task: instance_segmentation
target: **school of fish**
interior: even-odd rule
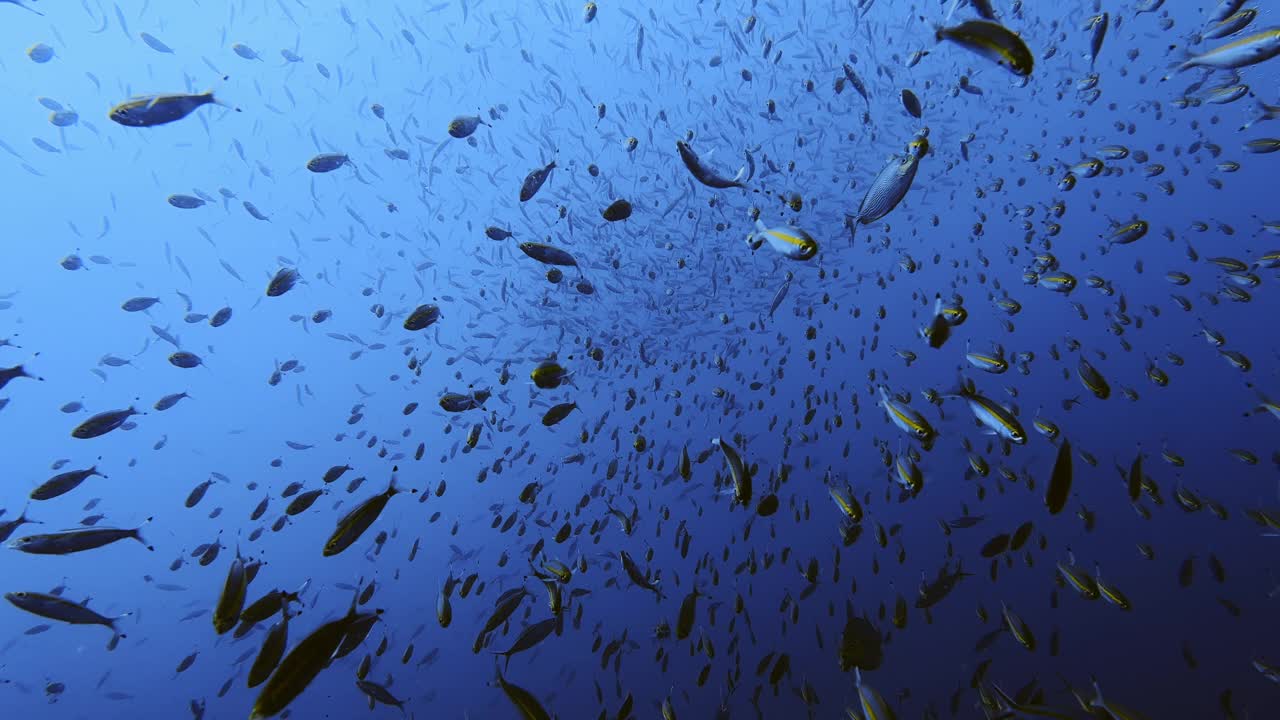
[[[0,417],[8,478],[1,495],[0,699],[24,717],[325,717],[600,718],[1094,718],[1280,718],[1280,343],[1265,330],[1280,308],[1280,220],[1268,178],[1279,160],[1280,9],[1259,0],[699,0],[695,2],[248,0],[227,3],[0,0],[7,112],[0,138],[11,250],[0,292]]]

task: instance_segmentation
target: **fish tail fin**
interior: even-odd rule
[[[16,520],[18,524],[26,523],[41,524],[45,522],[31,519],[27,515],[30,505],[29,499],[27,503],[24,507],[22,512]],[[18,526],[16,523],[15,528]]]
[[[106,647],[109,652],[116,649],[120,640],[127,638],[127,634],[120,631],[116,624],[119,621],[133,615],[132,610],[115,617],[108,619],[106,626],[111,630],[113,634]]]
[[[13,377],[21,377],[31,379],[38,381],[44,381],[43,377],[32,374],[29,370],[26,369],[25,364],[20,364],[12,369]]]
[[[1168,65],[1166,74],[1160,78],[1160,82],[1165,82],[1169,80],[1176,74],[1195,66],[1193,57],[1189,51],[1184,48],[1175,51],[1175,60]]]
[[[845,223],[850,232],[850,247],[853,246],[856,239],[856,232],[860,222],[860,217],[847,214],[845,216]]]
[[[226,102],[218,98],[215,93],[216,88],[211,88],[202,93],[200,97],[205,98],[209,103],[230,109],[236,112],[242,112],[239,107]],[[222,81],[229,79],[229,76],[223,76]]]
[[[1095,695],[1094,699],[1089,703],[1093,707],[1103,707],[1105,703],[1099,682],[1095,676],[1091,675],[1090,678]]]
[[[148,517],[142,525],[130,531],[129,536],[135,539],[143,545],[150,551],[154,551],[156,548],[145,540],[141,533],[142,528],[153,520],[153,517]]]
[[[1259,98],[1256,102],[1260,115],[1250,120],[1239,128],[1240,132],[1246,130],[1257,123],[1269,120],[1280,118],[1280,106],[1269,106]]]
[[[215,92],[221,85],[229,80],[229,75],[222,75],[219,79],[217,84],[210,87],[201,94],[201,96],[206,97],[215,102],[217,102],[215,98],[214,99]]]

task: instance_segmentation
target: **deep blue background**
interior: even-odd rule
[[[1274,416],[1241,417],[1257,400],[1245,380],[1278,398],[1272,270],[1247,304],[1211,301],[1222,275],[1205,257],[1255,258],[1279,244],[1258,223],[1274,219],[1275,156],[1245,154],[1241,144],[1280,128],[1236,129],[1255,114],[1254,101],[1176,109],[1198,71],[1159,81],[1211,3],[1182,1],[1134,18],[1131,2],[1104,2],[1113,23],[1097,64],[1102,98],[1088,105],[1074,86],[1088,71],[1087,3],[1032,4],[1006,22],[1025,36],[1039,62],[1026,87],[989,61],[932,39],[942,8],[881,0],[861,14],[845,3],[602,3],[596,21],[584,25],[579,3],[186,2],[44,2],[45,17],[0,4],[0,172],[6,256],[0,267],[0,333],[21,347],[0,347],[0,367],[24,363],[45,381],[16,380],[3,390],[3,521],[16,516],[57,459],[106,472],[65,497],[32,505],[26,533],[72,526],[93,512],[124,528],[155,516],[144,532],[156,553],[129,541],[70,558],[0,553],[1,591],[66,589],[104,614],[134,612],[114,653],[104,628],[61,626],[24,636],[40,620],[7,605],[0,610],[3,706],[20,716],[185,718],[188,699],[207,698],[209,718],[246,717],[254,699],[235,660],[262,640],[216,638],[208,616],[178,620],[215,602],[235,547],[266,562],[248,595],[312,581],[291,639],[344,612],[351,596],[336,583],[378,582],[372,605],[387,610],[366,648],[330,668],[294,706],[294,717],[351,717],[366,705],[351,679],[359,657],[390,638],[372,673],[420,717],[516,717],[494,682],[493,660],[470,649],[499,592],[524,583],[533,593],[495,649],[547,614],[544,590],[526,576],[528,547],[544,537],[551,558],[588,565],[568,586],[591,591],[568,606],[583,622],[512,661],[507,675],[563,718],[594,717],[630,692],[644,717],[669,693],[681,717],[708,717],[722,701],[747,718],[758,683],[767,717],[800,716],[799,686],[809,682],[830,718],[857,695],[835,658],[847,602],[873,619],[945,562],[948,541],[973,576],[927,617],[914,609],[867,680],[914,718],[964,686],[959,717],[976,717],[969,678],[980,659],[994,658],[987,677],[1011,692],[1037,677],[1055,705],[1069,704],[1060,677],[1082,690],[1096,674],[1110,698],[1155,717],[1215,717],[1224,688],[1257,719],[1277,704],[1277,690],[1249,665],[1254,656],[1280,663],[1274,544],[1243,512],[1278,506]],[[953,399],[941,419],[917,391],[953,387],[967,342],[1035,353],[1030,375],[972,376],[992,399],[1015,404],[1032,439],[1004,458]],[[687,486],[672,476],[681,446],[698,456],[716,435],[735,436],[763,495],[770,474],[791,466],[778,515],[754,519],[713,484],[725,465],[712,454]],[[929,415],[942,438],[921,462],[925,491],[899,504],[877,450],[909,447],[875,404],[884,381]],[[850,243],[842,224],[882,165],[924,124],[933,145],[903,206]],[[242,113],[209,107],[161,129],[121,128],[105,112],[129,95],[211,88]],[[1099,464],[1076,461],[1076,492],[1064,514],[1049,518],[1040,499],[1057,449],[1030,427],[1038,408]],[[362,541],[337,559],[319,553],[341,513],[387,484],[397,462],[399,482],[433,497],[397,496]],[[822,243],[820,258],[804,266],[749,252],[742,240],[753,204],[773,226],[793,218]],[[1068,208],[1050,250],[1082,284],[1069,299],[1021,282],[1057,199]],[[730,174],[752,146],[758,172],[749,192],[693,186],[673,147],[689,129],[706,161]],[[1070,550],[1132,599],[1131,613],[1056,589],[1054,567]],[[514,242],[547,239],[574,252],[596,295],[550,285]],[[282,514],[289,482],[318,488],[325,468],[347,462],[355,468],[309,511],[251,544],[248,533]],[[649,635],[695,584],[705,593],[693,638],[710,638],[715,659]],[[822,482],[830,470],[870,499],[865,537],[839,551],[838,516]],[[1065,168],[1113,143],[1145,151],[1167,170],[1153,179],[1131,155],[1065,193],[1055,187]],[[472,383],[497,390],[478,449],[458,451],[477,414],[446,418],[435,401]],[[941,351],[916,337],[937,292],[962,294],[970,317]],[[1121,475],[1140,448],[1165,501],[1146,522],[1130,509]],[[993,583],[980,545],[1029,519],[1037,533]],[[68,433],[90,413],[133,405],[145,410],[134,429],[83,442]],[[1032,655],[1006,635],[983,654],[973,644],[997,624],[1002,600],[1033,627],[1041,647]],[[440,586],[475,571],[487,588],[454,602],[454,625],[442,631],[433,614]],[[1066,338],[1077,340],[1114,387],[1107,402],[1087,397]],[[615,558],[621,548],[662,574],[665,602],[630,584]],[[527,373],[553,352],[575,372],[573,387],[538,392]],[[1109,218],[1152,223],[1141,242],[1099,253]],[[469,145],[445,134],[450,118],[507,106]],[[1182,512],[1172,499],[1179,484],[1229,508],[1229,520]],[[1249,374],[1231,368],[1197,332],[1204,321],[1254,362]],[[755,666],[770,650],[790,653],[792,670],[776,698]],[[148,325],[168,327],[205,366],[176,369]],[[964,473],[966,436],[993,466],[984,501]],[[433,300],[443,307],[439,326],[416,336],[401,329],[404,313]],[[346,151],[360,169],[313,176],[304,163],[317,152]],[[822,577],[792,625],[778,607],[806,589],[801,570],[814,557]],[[516,201],[525,174],[555,157],[559,167],[532,203]],[[225,546],[217,563],[169,571],[173,559],[215,539]],[[1259,100],[1275,102],[1275,61],[1242,71]],[[268,280],[281,265],[296,266],[305,281],[282,298],[263,297]],[[233,307],[229,325],[187,324],[180,290],[202,314]],[[164,198],[196,188],[220,200],[196,211],[171,208]],[[985,521],[945,538],[936,524],[965,506]],[[832,88],[850,55],[872,98]],[[582,409],[553,430],[538,421],[549,405],[572,398]],[[80,112],[76,127],[53,128],[42,95]],[[195,510],[182,507],[188,491],[215,471],[226,475]],[[1129,353],[1107,328],[1120,296],[1127,304]],[[621,196],[636,206],[628,222],[604,224],[599,211]],[[773,320],[758,324],[788,269],[796,280]],[[1010,332],[992,299],[1007,292],[1024,305]],[[605,501],[640,514],[630,538],[608,517]],[[926,105],[923,123],[905,115],[897,98],[909,86]],[[595,651],[627,633],[619,673]],[[124,314],[119,305],[135,295],[162,298],[148,313]],[[735,594],[744,595],[756,641],[732,618]],[[871,523],[902,527],[884,551],[875,547]],[[56,49],[53,61],[35,65],[23,52],[38,41]],[[545,485],[532,513],[515,498],[533,480]],[[292,358],[306,368],[269,387],[272,369]],[[1226,564],[1227,583],[1215,584],[1203,561],[1212,552]],[[1178,565],[1198,555],[1195,584],[1179,588]],[[1164,389],[1145,379],[1148,356],[1172,378]],[[163,414],[150,405],[178,390],[193,396]],[[551,540],[567,514],[579,533],[559,547]],[[1115,297],[1083,287],[1090,273],[1113,282]],[[676,551],[680,522],[694,536],[687,560]],[[326,308],[334,317],[322,326],[290,320]],[[516,509],[522,521],[504,535],[490,526]],[[999,464],[1037,483],[999,484]],[[146,31],[175,50],[162,55],[137,38]],[[504,243],[483,236],[491,223],[517,233]],[[1082,505],[1098,514],[1091,534],[1074,514]],[[1160,461],[1164,445],[1187,459],[1184,469]],[[272,506],[259,524],[247,518],[265,494]],[[69,273],[58,261],[76,252],[87,269]],[[799,214],[784,208],[779,192],[805,198]],[[605,347],[603,363],[585,359],[586,342]],[[673,656],[666,674],[652,661],[660,646]],[[178,661],[198,649],[196,665],[175,678]],[[1250,467],[1228,453],[1240,447],[1261,458]],[[1172,269],[1193,277],[1184,289],[1164,279]],[[376,558],[371,543],[381,529],[393,535]],[[262,62],[236,56],[235,42],[255,48]],[[420,378],[407,369],[406,347],[423,363]],[[240,201],[251,200],[271,221],[250,218]],[[1193,672],[1181,660],[1184,641],[1200,662]],[[921,265],[909,275],[897,263],[905,252]],[[1235,175],[1214,169],[1221,159],[1243,164]],[[954,91],[963,74],[983,95]],[[348,496],[345,481],[361,474],[369,481]],[[1155,547],[1154,561],[1141,560],[1134,543]],[[733,574],[754,555],[759,574]],[[53,705],[43,687],[66,683]],[[100,367],[106,353],[132,365]],[[921,356],[908,368],[893,350]],[[1062,652],[1045,651],[1056,628]],[[413,637],[415,660],[398,661]],[[281,47],[306,59],[286,65]],[[916,48],[931,54],[907,70]]]

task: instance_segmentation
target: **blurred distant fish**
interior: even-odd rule
[[[249,60],[257,60],[262,61],[262,59],[254,49],[242,43],[236,43],[231,46],[232,51],[242,58]]]
[[[176,208],[183,209],[196,209],[205,205],[205,201],[198,197],[182,194],[172,194],[167,199],[168,204]]]
[[[251,202],[246,200],[241,203],[247,213],[256,219],[262,221],[270,221],[270,218],[264,214]]]
[[[0,0],[0,3],[8,4],[12,4],[22,8],[30,11],[38,15],[43,16],[44,14],[35,9],[23,4],[20,0]]]
[[[145,32],[141,32],[139,36],[143,41],[146,44],[154,50],[161,53],[171,54],[175,53],[170,47],[155,37]]]
[[[55,52],[53,48],[44,43],[37,43],[29,48],[27,52],[29,59],[38,64],[46,63],[53,59]]]

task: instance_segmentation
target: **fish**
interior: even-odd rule
[[[540,389],[556,389],[570,378],[570,374],[565,368],[555,361],[544,361],[535,367],[530,373],[530,377],[536,387]]]
[[[332,172],[347,165],[352,164],[348,155],[340,153],[322,153],[314,156],[306,162],[306,167],[310,172],[319,174]]]
[[[183,209],[198,209],[206,204],[204,200],[198,197],[181,194],[174,194],[166,197],[167,203],[176,208]]]
[[[264,683],[252,707],[250,718],[255,720],[273,717],[284,711],[316,678],[339,652],[348,635],[356,630],[360,625],[378,617],[378,613],[357,613],[354,601],[349,611],[341,618],[324,623],[304,638],[285,655],[276,669]]]
[[[221,593],[212,614],[212,623],[215,631],[218,635],[222,635],[231,630],[239,620],[244,604],[248,583],[248,576],[245,562],[238,551],[231,564]]]
[[[45,14],[21,2],[21,0],[0,0],[0,3],[7,4],[11,4],[27,10],[39,16],[43,16]]]
[[[918,97],[909,89],[904,88],[901,92],[901,99],[904,109],[913,117],[917,119],[921,119],[923,111],[921,103]]]
[[[404,329],[411,331],[418,331],[426,329],[438,321],[441,316],[440,309],[436,304],[423,304],[415,308],[406,318],[403,324]]]
[[[777,290],[769,308],[768,317],[772,318],[775,313],[785,299],[790,289],[792,278],[789,274],[787,278]]]
[[[949,571],[947,567],[940,568],[935,578],[928,582],[922,581],[915,607],[923,609],[933,607],[950,594],[964,577],[971,577],[971,574],[963,571],[963,561],[961,560],[954,571]]]
[[[269,629],[251,666],[246,681],[247,687],[253,688],[257,687],[267,680],[279,665],[287,647],[288,635],[289,611],[285,609],[281,620]]]
[[[385,687],[373,682],[357,678],[356,683],[357,688],[369,698],[371,702],[384,704],[399,708],[403,711],[404,701],[398,699]]]
[[[285,267],[278,270],[269,283],[265,293],[269,297],[278,297],[283,295],[293,288],[299,278],[298,273],[295,269],[289,267]]]
[[[482,125],[487,125],[479,115],[472,116],[460,115],[450,121],[447,131],[450,136],[457,139],[464,139],[470,136]]]
[[[750,474],[741,459],[741,455],[733,445],[720,437],[716,437],[711,440],[713,446],[719,448],[730,470],[730,474],[733,485],[735,503],[745,506],[750,504],[753,493],[753,488]]]
[[[717,189],[741,188],[754,177],[754,165],[749,154],[747,156],[748,163],[742,167],[736,175],[731,179],[726,178],[704,164],[689,144],[682,140],[678,140],[676,146],[680,157],[685,166],[693,177],[705,186]]]
[[[1077,374],[1082,384],[1097,398],[1104,400],[1110,397],[1111,389],[1109,384],[1103,376],[1083,355],[1077,362]]]
[[[97,413],[81,423],[71,432],[71,436],[78,439],[90,439],[97,438],[121,427],[133,416],[141,414],[131,406],[121,410],[113,410]]]
[[[124,539],[136,540],[150,551],[155,550],[141,535],[141,527],[129,529],[105,528],[93,527],[21,537],[11,541],[9,547],[30,554],[53,555],[66,555],[96,549]]]
[[[157,52],[167,54],[173,54],[174,50],[157,38],[146,32],[139,32],[140,39],[151,48]]]
[[[246,44],[237,42],[232,45],[231,48],[235,54],[244,59],[249,60],[257,60],[261,61],[262,59],[255,50]]]
[[[1073,477],[1071,446],[1068,439],[1064,438],[1059,446],[1056,458],[1050,476],[1050,480],[1046,489],[1044,502],[1050,514],[1055,515],[1061,512],[1071,492]]]
[[[549,409],[544,415],[542,419],[542,424],[548,427],[556,425],[566,418],[572,411],[578,408],[576,401],[558,404]]]
[[[579,264],[572,254],[562,249],[548,244],[527,241],[521,243],[518,247],[527,256],[542,263],[550,265],[575,267]]]
[[[1165,75],[1161,80],[1169,80],[1174,73],[1200,67],[1221,70],[1239,69],[1261,63],[1271,59],[1280,53],[1280,27],[1259,32],[1196,55],[1192,55],[1174,66],[1171,72]]]
[[[882,219],[894,210],[902,201],[911,187],[917,174],[920,159],[929,152],[929,144],[926,136],[922,134],[911,141],[904,155],[893,157],[875,177],[866,191],[855,215],[846,215],[851,231],[851,239],[858,225],[869,224]]]
[[[524,720],[551,720],[552,716],[530,692],[521,687],[506,681],[502,674],[498,671],[497,678],[499,686],[507,698]]]
[[[108,477],[98,471],[96,465],[86,469],[65,472],[54,476],[31,491],[29,496],[31,500],[41,501],[53,499],[73,490],[85,481],[88,477],[99,476],[104,478]]]
[[[624,549],[618,552],[619,558],[628,577],[634,584],[655,594],[660,602],[665,596],[659,587],[659,581],[650,579],[646,573],[642,571],[631,556]]]
[[[524,627],[506,651],[494,651],[494,654],[508,658],[517,653],[531,649],[539,644],[552,634],[559,625],[559,621],[553,618],[543,620]]]
[[[748,236],[748,245],[755,251],[766,244],[776,252],[789,259],[806,262],[816,256],[819,250],[819,245],[805,230],[796,227],[776,228],[768,228],[757,218],[755,232]]]
[[[340,519],[335,529],[323,547],[323,557],[330,557],[340,554],[357,541],[372,525],[378,518],[390,499],[401,492],[393,480],[385,491],[369,498],[355,507]]]
[[[181,400],[191,397],[185,392],[170,394],[162,397],[154,404],[153,408],[158,411],[164,411],[170,409],[178,404]]]
[[[987,20],[970,20],[951,27],[938,27],[934,35],[939,42],[946,41],[951,42],[984,57],[1007,69],[1016,76],[1025,77],[1030,76],[1034,68],[1034,56],[1020,36],[999,23]]]
[[[112,630],[112,637],[107,646],[107,650],[113,650],[126,635],[119,630],[116,622],[130,616],[131,612],[114,617],[106,617],[92,610],[85,604],[75,603],[56,595],[36,592],[19,591],[5,593],[5,599],[16,607],[32,614],[49,619],[73,625],[100,625]]]
[[[27,378],[39,381],[43,379],[32,374],[26,369],[24,365],[18,365],[5,368],[0,368],[0,389],[4,389],[12,380],[19,378]]]
[[[556,167],[556,161],[554,159],[546,165],[530,171],[522,183],[519,193],[520,202],[526,202],[532,199],[538,192]]]
[[[1093,69],[1103,44],[1110,22],[1110,18],[1109,13],[1104,12],[1090,19],[1089,28],[1091,30],[1090,41],[1090,68]]]
[[[978,393],[971,383],[962,383],[958,388],[942,396],[953,397],[965,400],[974,416],[989,434],[997,436],[1014,444],[1021,445],[1027,442],[1027,435],[1018,418],[1003,406]]]
[[[927,420],[922,415],[896,399],[891,395],[887,387],[882,385],[878,389],[881,407],[886,411],[887,416],[894,425],[926,446],[930,445],[936,436],[936,432]]]
[[[491,395],[491,391],[484,389],[463,393],[456,393],[448,392],[442,395],[438,403],[443,410],[450,413],[458,413],[481,408]]]
[[[601,214],[604,219],[609,222],[615,222],[628,219],[632,213],[632,206],[630,202],[624,199],[618,199],[605,208]]]
[[[200,107],[211,104],[226,107],[236,112],[240,112],[239,108],[228,105],[215,98],[213,91],[209,91],[199,94],[158,94],[141,96],[130,98],[116,105],[109,111],[108,116],[113,122],[128,127],[156,127],[183,119]]]

